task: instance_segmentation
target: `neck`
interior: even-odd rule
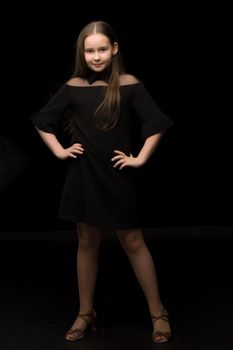
[[[89,70],[85,76],[89,83],[90,84],[94,83],[97,80],[101,80],[106,82],[107,83],[108,83],[111,75],[111,70],[108,66],[106,69],[100,72],[94,72],[96,71]]]

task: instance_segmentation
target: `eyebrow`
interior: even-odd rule
[[[98,49],[105,49],[109,47],[109,45],[106,45],[102,46],[96,48]],[[92,50],[95,48],[91,47],[88,47],[84,48],[84,50]]]

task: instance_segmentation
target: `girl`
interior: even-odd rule
[[[125,73],[116,36],[111,27],[106,22],[98,21],[89,23],[81,31],[77,41],[76,61],[73,75],[44,107],[31,118],[42,139],[58,159],[69,159],[67,176],[63,192],[59,214],[61,218],[76,223],[78,239],[77,270],[80,308],[76,319],[65,335],[65,340],[74,341],[83,338],[94,326],[96,315],[93,307],[93,303],[98,264],[98,253],[101,240],[101,228],[110,228],[115,230],[120,242],[128,257],[137,278],[144,292],[152,319],[153,329],[152,338],[154,342],[166,342],[172,337],[167,312],[163,306],[160,298],[155,269],[151,255],[144,241],[140,225],[140,209],[132,179],[133,171],[145,164],[157,147],[164,131],[173,124],[172,120],[161,112],[142,83],[135,76]],[[137,155],[132,155],[132,125],[135,112],[140,120],[143,144]],[[64,147],[59,139],[58,131],[68,118],[71,138],[69,147]]]

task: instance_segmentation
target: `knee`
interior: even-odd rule
[[[142,249],[144,245],[144,241],[141,235],[137,234],[121,234],[119,235],[118,236],[119,240],[122,246],[127,253],[136,254]]]
[[[94,249],[92,250],[98,249],[101,242],[102,237],[100,232],[97,230],[93,230],[87,229],[89,230],[78,230],[78,238],[79,246],[80,248],[89,250]]]

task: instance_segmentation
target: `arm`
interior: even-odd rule
[[[153,153],[157,147],[162,137],[162,133],[158,133],[149,137],[145,140],[144,144],[137,157],[137,158],[141,163],[141,165],[145,164],[150,157]]]
[[[60,143],[55,135],[51,133],[45,132],[37,128],[36,128],[43,141],[57,158],[62,159],[73,158],[77,158],[77,154],[82,154],[84,150],[81,144],[77,143],[74,144],[70,147],[65,149]]]
[[[117,150],[113,151],[118,155],[114,156],[111,160],[116,163],[114,163],[113,167],[119,167],[119,169],[121,169],[127,166],[136,167],[140,167],[144,165],[151,156],[157,147],[160,141],[163,134],[162,132],[161,132],[148,137],[145,141],[143,146],[140,151],[137,157],[133,157],[132,154],[128,157],[124,152]]]

